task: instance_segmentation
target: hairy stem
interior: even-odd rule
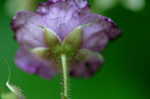
[[[63,78],[63,91],[62,95],[63,93],[62,99],[69,99],[68,96],[68,71],[67,67],[68,69],[67,64],[67,58],[65,54],[62,54],[61,57],[62,68]]]

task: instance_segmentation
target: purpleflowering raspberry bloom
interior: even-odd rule
[[[64,53],[67,57],[69,66],[68,65],[70,75],[77,77],[87,77],[91,76],[100,68],[103,63],[103,58],[98,51],[102,51],[106,46],[110,40],[115,39],[119,34],[120,36],[120,31],[115,23],[109,18],[90,12],[87,1],[85,0],[50,0],[44,3],[41,3],[35,12],[24,11],[18,12],[16,16],[13,19],[12,24],[12,28],[15,33],[15,37],[20,46],[20,48],[17,53],[16,58],[16,64],[22,69],[27,72],[31,74],[36,74],[48,79],[52,77],[61,71],[60,65],[60,54]]]

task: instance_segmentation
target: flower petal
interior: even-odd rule
[[[80,50],[80,54],[79,55],[71,67],[70,75],[72,76],[79,77],[89,77],[93,75],[101,66],[103,63],[103,59],[101,55],[99,53],[90,51],[91,50],[84,50],[86,49],[82,50],[84,49]]]
[[[26,24],[26,22],[30,17],[34,16],[34,13],[27,11],[21,11],[23,12],[18,12],[16,16],[13,17],[11,25],[13,31],[16,32],[22,27]]]
[[[98,22],[84,29],[84,37],[83,48],[86,48],[98,51],[105,47],[108,41],[108,39],[113,39],[118,35],[120,34],[120,31],[114,22],[110,19],[106,17],[91,13],[88,8],[82,8],[77,7],[76,3],[77,1],[80,5],[79,1],[84,3],[84,0],[73,0],[69,1],[59,2],[56,3],[55,4],[55,0],[51,0],[54,2],[53,4],[49,4],[50,1],[46,2],[39,6],[38,10],[34,13],[28,12],[26,11],[18,13],[16,17],[14,17],[12,24],[12,28],[17,32],[16,34],[17,40],[18,40],[20,44],[27,46],[30,48],[37,47],[41,47],[45,46],[44,41],[43,33],[41,29],[40,30],[39,25],[42,26],[46,27],[54,31],[61,39],[62,40],[72,31],[77,27],[83,24],[86,24],[91,23],[96,21]],[[57,0],[56,1],[60,1],[61,0]]]
[[[45,46],[43,42],[44,42],[43,32],[41,28],[39,26],[47,27],[48,28],[52,30],[57,33],[58,36],[62,39],[64,39],[65,36],[75,28],[78,24],[79,23],[77,18],[73,18],[72,20],[73,15],[74,17],[78,16],[75,14],[77,13],[73,14],[77,8],[73,6],[73,7],[69,4],[68,6],[67,3],[61,2],[59,3],[57,3],[50,6],[51,5],[45,6],[40,6],[37,11],[36,13],[28,12],[29,11],[24,11],[17,13],[17,15],[13,18],[12,25],[12,29],[17,33],[15,34],[18,42],[23,45],[27,46],[28,48],[41,47]],[[46,14],[41,14],[44,8],[45,11],[46,9]]]
[[[83,8],[87,7],[88,3],[88,1],[86,0],[73,0],[79,8]]]
[[[54,3],[62,1],[67,1],[65,0],[47,0]]]
[[[27,11],[21,11],[23,12],[18,12],[16,16],[13,19],[12,24],[12,28],[16,33],[15,35],[17,40],[20,44],[25,46],[29,48],[33,48],[38,46],[38,47],[42,46],[40,47],[46,46],[44,45],[43,36],[43,32],[41,28],[40,27],[40,26],[44,26],[40,16],[34,13]]]
[[[81,18],[80,22],[82,22],[82,24],[93,23],[92,25],[86,28],[85,27],[84,34],[83,48],[85,48],[96,51],[100,51],[101,50],[107,45],[108,41],[108,40],[115,39],[119,34],[120,36],[120,31],[116,24],[109,18],[102,16],[101,16],[97,14],[93,14],[89,12],[82,12],[81,14]]]
[[[41,60],[37,58],[30,53],[26,50],[21,48],[17,53],[16,58],[16,62],[17,66],[24,70],[24,71],[29,73],[32,74],[36,74],[41,76],[42,77],[49,79],[54,76],[57,72],[56,73],[56,69],[53,63],[49,61],[49,62]]]
[[[80,24],[81,26],[80,22],[80,18],[79,13],[81,8],[83,7],[78,7],[77,1],[79,4],[79,1],[81,2],[85,2],[87,1],[74,0],[67,0],[64,2],[59,2],[51,4],[49,2],[45,3],[42,3],[38,8],[36,12],[37,13],[43,16],[44,20],[43,21],[47,23],[49,25],[47,26],[52,26],[55,28],[52,28],[59,36],[62,40],[64,39],[66,35],[67,35],[71,32],[72,32],[74,28],[78,27]],[[50,23],[48,23],[45,21],[50,20]]]

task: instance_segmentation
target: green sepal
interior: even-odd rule
[[[69,45],[71,47],[74,49],[79,49],[81,46],[83,38],[83,30],[82,26],[80,26],[76,28],[71,32],[70,32],[66,38],[64,39],[63,44],[65,46]]]
[[[48,48],[40,47],[36,48],[34,48],[30,50],[30,52],[39,57],[43,59],[48,59],[50,56],[49,52],[50,54],[50,52]]]
[[[54,60],[58,59],[58,56],[59,58],[61,54],[65,54],[67,56],[68,60],[73,59],[74,59],[80,49],[82,45],[83,39],[83,28],[88,26],[91,24],[85,24],[81,25],[76,28],[71,32],[69,33],[67,37],[66,36],[62,42],[55,32],[45,27],[41,26],[42,30],[43,29],[45,45],[46,43],[47,47],[48,48],[35,48],[31,50],[32,53],[42,58],[47,59],[56,59]]]
[[[86,49],[80,49],[76,57],[75,58],[76,60],[85,61],[91,58],[92,57],[97,57],[102,63],[104,60],[104,59],[102,55],[98,52],[93,51]]]
[[[57,46],[58,45],[60,45],[61,40],[60,39],[54,31],[45,27],[41,26],[42,30],[43,28],[44,38],[45,43],[49,48],[53,48]]]

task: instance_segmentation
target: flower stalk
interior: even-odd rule
[[[65,54],[62,54],[61,57],[62,68],[63,80],[63,86],[62,99],[69,99],[68,96],[68,71],[67,62],[67,58]]]

